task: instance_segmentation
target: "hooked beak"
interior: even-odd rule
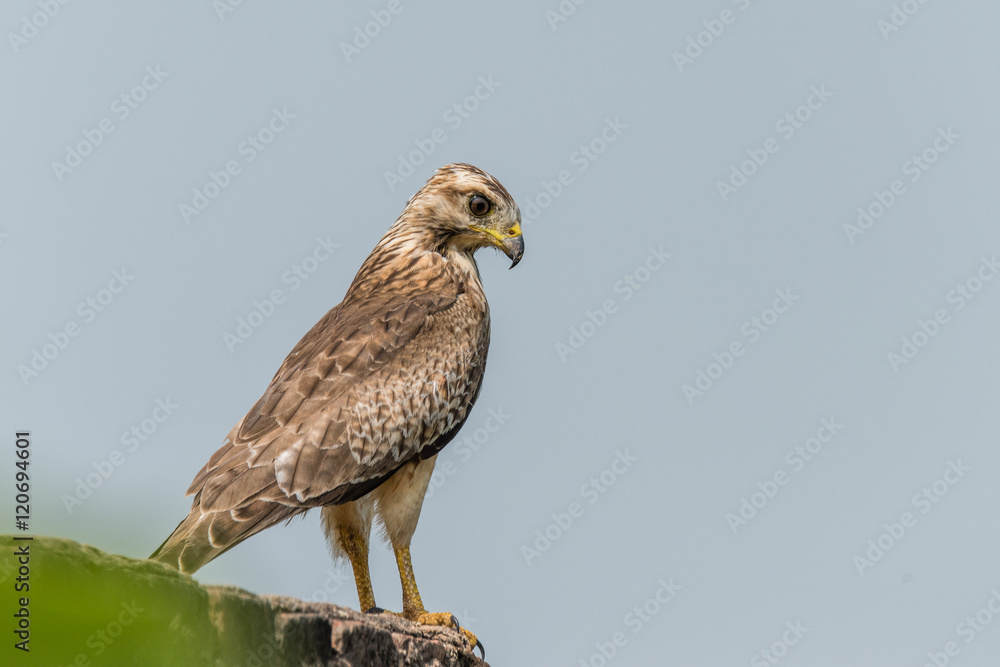
[[[489,228],[472,227],[473,230],[480,232],[491,237],[492,243],[495,247],[499,248],[506,256],[512,260],[511,268],[517,265],[522,257],[524,249],[524,244],[521,232],[520,223],[517,223],[509,229],[507,233],[502,233],[495,229]]]
[[[513,237],[508,237],[502,240],[500,247],[507,257],[512,260],[511,269],[518,264],[522,257],[524,249],[524,242],[522,236],[519,234]]]

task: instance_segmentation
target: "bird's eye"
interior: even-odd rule
[[[475,216],[480,217],[484,216],[490,212],[492,205],[488,199],[481,195],[473,195],[469,201],[469,207],[471,211]]]

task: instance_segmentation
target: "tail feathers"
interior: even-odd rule
[[[197,504],[190,513],[150,557],[189,575],[252,535],[306,509],[291,507],[278,503],[258,500],[244,507],[202,514]]]
[[[217,546],[212,543],[210,536],[214,522],[223,518],[210,515],[201,515],[196,509],[179,524],[173,532],[149,558],[156,560],[189,574],[193,573],[235,544]]]

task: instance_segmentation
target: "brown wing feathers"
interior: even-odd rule
[[[419,454],[420,440],[434,441],[424,428],[437,417],[428,413],[428,401],[404,401],[406,389],[413,385],[412,366],[436,342],[425,340],[414,347],[414,338],[431,336],[435,317],[450,310],[465,290],[462,281],[440,258],[428,254],[405,264],[405,275],[392,275],[393,286],[409,287],[386,293],[354,290],[311,329],[289,354],[262,396],[193,480],[187,494],[194,495],[191,513],[151,557],[193,571],[255,533],[313,507],[353,500],[370,491],[410,458]],[[354,283],[386,284],[359,274]],[[406,404],[409,414],[401,420],[397,401]],[[366,262],[383,270],[391,270],[392,263]]]

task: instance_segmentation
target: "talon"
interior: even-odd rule
[[[385,610],[381,608],[377,607],[372,607],[365,611],[366,614],[381,614],[385,612]]]
[[[465,629],[461,629],[459,633],[463,636],[470,646],[473,652],[478,648],[480,650],[483,660],[485,660],[485,648],[476,636],[476,635]]]
[[[424,611],[413,612],[400,614],[412,621],[422,625],[426,625],[450,627],[459,633],[468,643],[470,647],[473,651],[478,648],[485,660],[485,649],[482,644],[474,634],[461,626],[456,616],[450,613],[431,613]]]

